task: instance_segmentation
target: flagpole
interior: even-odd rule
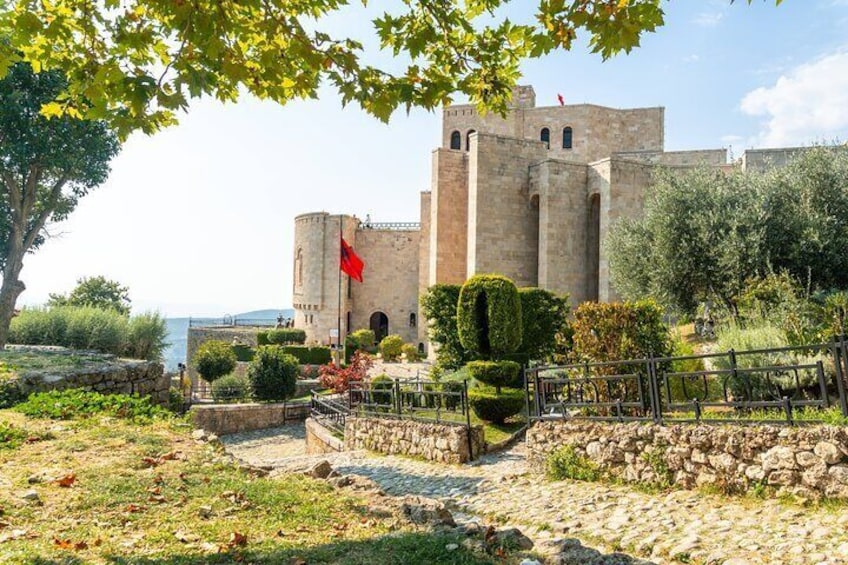
[[[343,214],[340,214],[339,219],[340,232],[338,241],[339,249],[338,255],[340,263],[338,271],[338,306],[337,329],[336,360],[337,367],[341,367],[341,355],[342,351],[341,330],[341,320],[342,283],[342,274],[341,264],[342,256],[341,252],[342,248],[343,232]]]

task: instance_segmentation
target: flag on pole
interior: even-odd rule
[[[565,101],[564,102],[564,98],[561,94],[557,94],[557,98],[559,102],[560,105],[563,106]]]
[[[362,274],[364,267],[364,263],[360,257],[356,254],[351,246],[341,237],[340,270],[359,282],[363,282]]]

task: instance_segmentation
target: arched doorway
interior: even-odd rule
[[[587,300],[594,301],[598,301],[599,297],[599,271],[600,247],[601,243],[600,238],[600,195],[596,193],[590,196],[589,217],[587,239],[587,264],[588,281],[587,288]]]
[[[388,318],[385,313],[378,311],[372,314],[370,318],[370,329],[374,332],[376,340],[378,343],[389,334],[389,323]]]

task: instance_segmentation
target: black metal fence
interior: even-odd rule
[[[532,368],[524,370],[528,420],[566,418],[612,421],[695,422],[737,423],[751,422],[791,424],[822,421],[825,416],[824,409],[832,408],[848,419],[848,400],[845,377],[848,373],[848,343],[844,336],[830,343],[746,351],[734,351],[677,357],[653,358]]]
[[[277,319],[270,319],[266,318],[262,319],[240,318],[232,316],[226,316],[222,318],[189,318],[189,327],[272,327],[276,325],[278,321]]]
[[[366,381],[352,383],[346,392],[332,395],[318,394],[314,390],[311,394],[312,416],[336,431],[343,431],[346,417],[353,415],[387,417],[465,426],[471,428],[471,416],[469,407],[467,382],[442,382],[420,379],[371,379]]]

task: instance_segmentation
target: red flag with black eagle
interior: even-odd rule
[[[364,263],[360,257],[356,254],[351,246],[342,238],[341,239],[340,269],[351,277],[359,282],[363,282],[362,274],[364,267]]]

